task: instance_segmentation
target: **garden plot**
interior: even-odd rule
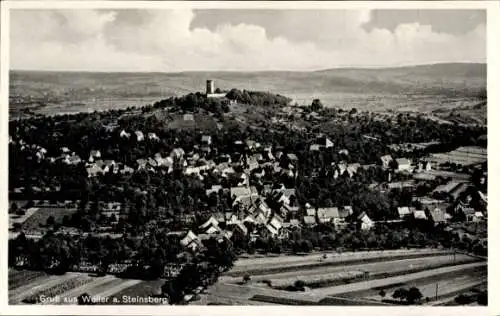
[[[81,274],[73,273],[68,273],[61,276],[49,276],[38,279],[13,290],[9,291],[9,304],[20,304],[23,300],[38,294],[43,291],[58,285],[67,282],[71,280],[76,279],[81,276]]]
[[[34,208],[34,207],[26,210],[24,215],[18,216],[20,215],[13,214],[9,214],[9,225],[11,228],[15,224],[19,224],[23,226],[24,226],[25,222],[39,211],[39,208]]]
[[[73,208],[46,207],[41,208],[31,216],[23,222],[22,226],[23,230],[28,231],[35,231],[40,229],[40,227],[46,225],[48,218],[52,216],[56,223],[62,223],[64,216],[70,216],[75,213],[77,209]]]
[[[19,287],[27,283],[32,282],[40,278],[47,277],[46,273],[38,271],[20,270],[9,269],[8,282],[8,289],[11,290]]]

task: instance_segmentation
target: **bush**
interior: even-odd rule
[[[251,279],[250,275],[246,274],[245,276],[244,274],[243,281],[244,283],[248,283]]]
[[[295,280],[294,286],[297,291],[305,291],[305,285],[306,285],[304,281],[302,280],[297,280],[296,282]]]
[[[459,304],[460,305],[467,305],[471,303],[472,301],[470,297],[463,294],[459,294],[455,299],[455,303]]]
[[[272,287],[272,281],[268,279],[266,279],[261,282],[269,286],[270,287]]]

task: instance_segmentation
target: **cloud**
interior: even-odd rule
[[[486,31],[484,25],[478,25],[476,29],[466,34],[456,35],[436,32],[429,26],[416,23],[400,24],[392,31],[381,29],[365,30],[362,26],[370,20],[370,12],[363,10],[336,11],[328,17],[295,11],[294,15],[276,14],[276,22],[283,30],[270,36],[264,27],[248,23],[225,23],[212,30],[201,26],[191,27],[196,13],[191,10],[74,10],[15,10],[11,11],[11,69],[114,71],[173,71],[196,70],[304,70],[350,66],[390,66],[439,62],[484,62],[486,54]],[[298,34],[295,38],[286,34]]]

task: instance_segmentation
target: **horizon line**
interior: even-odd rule
[[[308,73],[319,72],[333,70],[372,70],[395,69],[444,65],[487,65],[487,62],[434,62],[432,63],[410,64],[395,66],[345,66],[322,68],[307,70],[280,69],[258,70],[240,70],[236,69],[226,70],[191,70],[169,71],[146,71],[124,70],[115,70],[111,71],[101,70],[65,70],[21,69],[9,69],[9,72],[41,72],[62,73],[60,72],[69,73],[153,73],[176,74],[208,72],[227,73],[254,73],[277,72],[285,72]]]

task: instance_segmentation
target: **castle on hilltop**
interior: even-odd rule
[[[224,98],[226,95],[226,93],[216,93],[215,85],[214,80],[207,80],[206,83],[206,96],[210,98]]]

